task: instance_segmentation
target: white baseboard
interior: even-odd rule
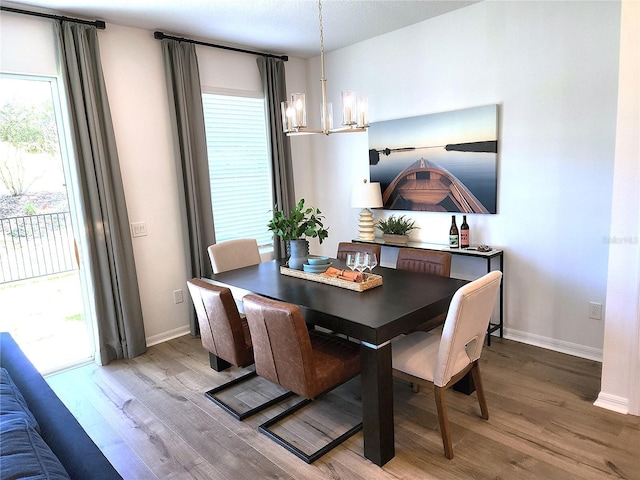
[[[532,345],[591,360],[602,362],[603,353],[602,349],[598,349],[538,335],[508,328],[504,328],[504,335],[505,338],[523,343]]]
[[[168,331],[158,335],[151,336],[146,338],[146,343],[147,347],[148,347],[171,340],[185,335],[190,334],[190,329],[188,325],[179,328]]]
[[[625,398],[613,395],[600,392],[594,404],[596,406],[620,413],[625,414],[629,414],[629,400]]]

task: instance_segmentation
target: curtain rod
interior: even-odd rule
[[[222,45],[203,42],[190,39],[166,35],[162,32],[158,31],[154,31],[154,38],[159,40],[166,39],[174,40],[184,42],[193,43],[193,44],[211,47],[229,50],[238,52],[251,54],[274,58],[278,58],[284,61],[288,61],[288,55],[278,55],[260,52],[234,47]]]
[[[24,10],[8,7],[1,6],[0,10],[9,12],[23,14],[40,17],[83,24],[92,25],[99,29],[106,29],[106,22],[99,20],[92,21],[73,18],[69,17],[30,11]]]

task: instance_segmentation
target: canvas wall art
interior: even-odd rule
[[[383,195],[383,209],[396,210],[493,214],[497,212],[498,105],[490,105],[454,111],[373,123],[369,130],[369,148],[370,182],[380,182]]]

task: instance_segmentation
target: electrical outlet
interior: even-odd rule
[[[595,319],[598,320],[602,320],[602,303],[590,302],[589,305],[589,318]]]
[[[184,301],[183,297],[183,293],[182,289],[178,289],[178,290],[173,291],[174,303],[177,304],[181,303]]]
[[[132,235],[134,237],[138,237],[145,236],[147,235],[146,224],[145,222],[138,222],[136,223],[131,223]]]

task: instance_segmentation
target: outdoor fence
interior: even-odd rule
[[[77,269],[73,234],[70,216],[69,212],[5,218],[0,219],[0,283],[4,283],[68,271]]]

